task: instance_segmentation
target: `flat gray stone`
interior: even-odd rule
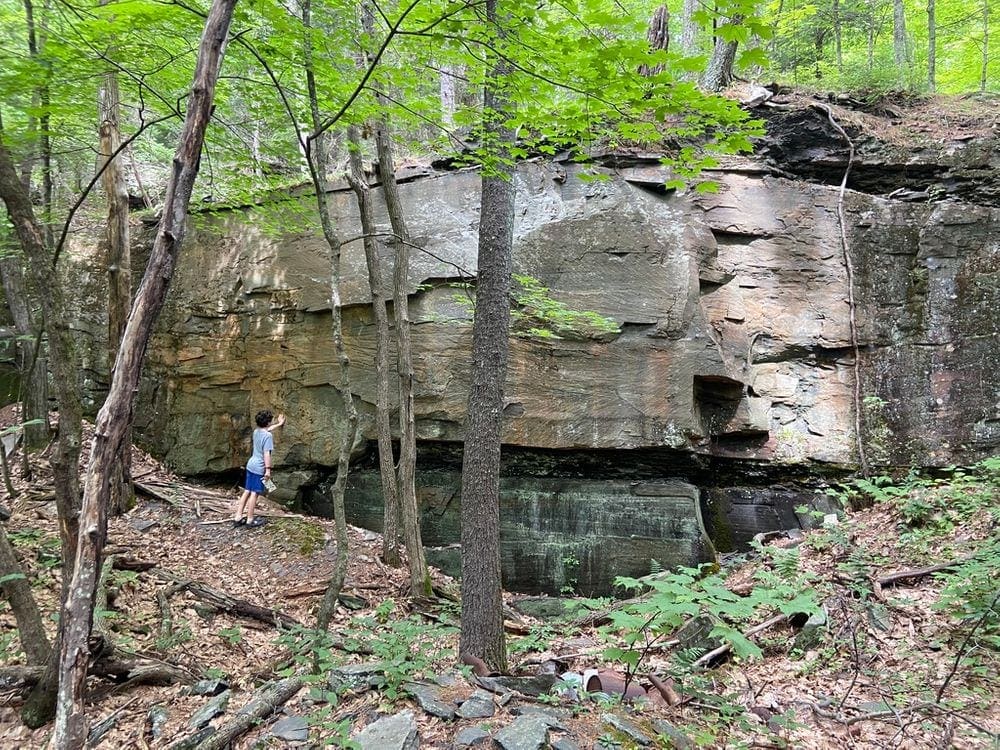
[[[193,729],[199,729],[205,726],[214,718],[225,711],[225,709],[228,704],[231,694],[229,690],[225,690],[206,704],[192,715],[188,722],[188,726]]]
[[[381,661],[339,666],[330,671],[328,681],[330,688],[335,691],[343,689],[358,689],[375,686],[381,684],[387,664]]]
[[[653,744],[654,739],[650,737],[631,720],[616,714],[606,714],[602,716],[602,720],[607,724],[626,735],[637,744],[644,747]]]
[[[192,685],[187,689],[187,693],[191,695],[212,696],[218,695],[230,687],[228,683],[223,680],[217,679],[205,679],[197,682]]]
[[[406,683],[403,687],[405,691],[414,697],[422,709],[429,714],[447,720],[454,720],[456,713],[454,707],[443,700],[443,694],[440,687],[426,683]]]
[[[476,690],[469,698],[464,701],[455,712],[456,716],[465,719],[485,718],[493,716],[495,712],[495,705],[492,694],[484,690]]]
[[[670,744],[667,746],[673,750],[689,750],[695,747],[694,742],[684,733],[668,722],[660,719],[655,719],[651,723],[654,730],[658,736],[665,737]]]
[[[169,715],[166,709],[162,706],[156,705],[151,708],[148,713],[148,717],[151,727],[150,731],[153,738],[158,739],[162,736],[164,727],[169,719]]]
[[[793,648],[801,652],[805,652],[819,644],[822,639],[825,630],[827,626],[827,618],[825,612],[821,611],[818,613],[814,614],[809,617],[793,641]]]
[[[130,520],[130,526],[141,533],[143,533],[158,525],[159,522],[153,519],[145,519],[135,518]]]
[[[485,677],[479,678],[482,685],[495,692],[516,691],[528,696],[538,697],[549,693],[555,684],[560,680],[555,674],[542,674],[531,676],[507,676]]]
[[[309,725],[305,718],[301,717],[285,717],[276,722],[271,729],[271,735],[280,739],[291,742],[299,742],[308,740],[309,734]]]
[[[478,746],[489,747],[491,740],[489,733],[478,727],[468,727],[461,730],[456,736],[453,743],[453,748],[479,747]]]
[[[523,715],[515,718],[513,722],[502,729],[494,736],[495,742],[504,750],[539,750],[547,744],[549,727],[544,717],[533,715]]]
[[[419,736],[416,722],[412,710],[405,710],[394,715],[380,719],[366,727],[352,738],[362,750],[416,750],[419,746]]]
[[[552,750],[580,750],[579,745],[573,740],[567,737],[563,737],[555,741],[551,744]]]
[[[573,718],[573,712],[571,709],[557,706],[544,706],[532,704],[523,704],[512,708],[513,715],[531,715],[540,716],[544,718],[549,722],[549,726],[554,728],[563,729],[561,722]]]
[[[434,682],[443,687],[454,687],[460,685],[467,684],[464,676],[457,672],[444,672],[433,677]]]

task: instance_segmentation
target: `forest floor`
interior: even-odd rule
[[[133,459],[141,496],[132,511],[109,522],[107,605],[100,618],[116,649],[153,665],[168,665],[175,684],[150,685],[90,678],[88,715],[91,726],[108,729],[93,748],[195,747],[199,723],[191,717],[213,699],[222,704],[203,732],[226,725],[265,684],[281,675],[300,674],[308,685],[234,742],[234,748],[339,745],[377,719],[412,708],[422,748],[452,748],[475,727],[494,736],[530,710],[547,711],[543,733],[556,747],[633,748],[647,741],[658,747],[877,748],[997,748],[1000,723],[997,592],[1000,555],[1000,461],[938,479],[884,480],[840,492],[849,505],[869,504],[805,535],[780,536],[693,585],[701,609],[715,612],[738,633],[770,618],[775,624],[738,643],[745,656],[715,659],[707,669],[690,666],[699,644],[674,636],[672,623],[691,609],[682,578],[661,573],[653,595],[627,603],[587,601],[587,611],[547,622],[516,614],[510,594],[507,628],[512,674],[536,676],[540,671],[624,673],[626,658],[609,662],[605,648],[624,646],[631,631],[640,647],[636,682],[649,690],[650,699],[626,702],[604,695],[531,694],[527,678],[518,689],[504,689],[457,666],[457,604],[446,598],[430,604],[410,600],[405,572],[380,562],[380,536],[352,527],[345,594],[325,643],[311,637],[309,629],[335,558],[332,521],[297,516],[268,505],[268,523],[260,529],[233,528],[225,508],[237,490],[186,483],[136,449]],[[53,632],[62,562],[46,454],[32,455],[33,480],[24,480],[14,457],[15,497],[0,500],[13,515],[5,525]],[[31,732],[18,721],[23,693],[12,676],[24,661],[7,601],[0,608],[0,748],[42,748],[52,725]],[[450,709],[485,684],[491,716],[463,719],[418,702],[407,682],[417,681]],[[767,606],[762,590],[788,593],[821,614],[808,626]],[[457,591],[455,583],[435,572],[436,590]],[[668,681],[663,693],[650,686],[648,673]],[[928,574],[924,567],[957,561],[958,566]],[[650,604],[662,608],[659,621],[648,615]],[[275,627],[273,612],[281,612],[284,625]]]

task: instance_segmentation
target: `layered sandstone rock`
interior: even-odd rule
[[[622,332],[610,340],[513,338],[505,442],[513,446],[574,450],[664,448],[782,464],[817,462],[855,465],[854,372],[846,272],[837,219],[838,190],[745,171],[717,173],[718,193],[695,197],[664,192],[665,169],[652,165],[603,170],[607,180],[581,182],[574,167],[530,162],[519,169],[516,271],[539,278],[565,304],[614,318]],[[275,207],[233,211],[201,220],[188,241],[150,358],[137,428],[183,473],[221,471],[241,465],[252,412],[264,405],[287,413],[289,422],[278,442],[278,464],[297,467],[334,465],[341,421],[329,327],[327,254],[306,196]],[[941,464],[973,460],[998,444],[998,210],[957,204],[906,204],[848,192],[845,203],[848,242],[853,260],[864,423],[873,459],[898,463]],[[475,273],[478,174],[467,170],[408,182],[402,189],[416,242],[427,252],[416,253],[410,279],[420,439],[461,441],[469,358],[470,316],[454,297],[472,293],[463,283]],[[373,437],[374,343],[360,242],[345,245],[345,326],[364,441]],[[329,196],[344,238],[358,236],[351,194],[337,191]]]

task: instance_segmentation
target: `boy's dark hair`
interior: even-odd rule
[[[269,426],[273,419],[273,415],[271,411],[267,410],[262,410],[257,413],[255,417],[255,422],[258,427],[265,428]]]

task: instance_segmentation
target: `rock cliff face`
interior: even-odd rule
[[[714,173],[717,194],[678,194],[662,189],[668,173],[654,161],[631,158],[597,168],[604,180],[582,181],[577,165],[527,162],[517,172],[516,272],[537,277],[572,308],[595,311],[616,320],[622,331],[609,339],[545,340],[512,337],[505,434],[510,511],[507,540],[521,535],[542,556],[578,559],[580,567],[541,587],[555,589],[573,578],[595,591],[607,586],[609,573],[603,566],[581,564],[619,546],[622,537],[661,538],[618,569],[640,575],[654,558],[662,564],[705,558],[699,513],[706,512],[710,532],[722,547],[795,519],[792,508],[813,495],[812,477],[853,470],[858,462],[855,403],[870,461],[931,466],[974,461],[1000,447],[1000,209],[956,200],[913,203],[848,190],[840,207],[838,187],[780,176],[766,159],[735,161]],[[328,257],[308,195],[273,205],[199,216],[185,246],[165,313],[151,351],[137,414],[137,432],[179,471],[191,474],[236,470],[245,460],[252,413],[265,406],[289,415],[275,454],[289,495],[320,506],[323,472],[335,463],[342,415],[329,329]],[[468,378],[471,321],[460,284],[475,275],[479,175],[475,171],[423,172],[401,186],[416,244],[409,290],[414,333],[418,430],[425,469],[425,502],[455,484]],[[374,341],[360,242],[345,245],[345,328],[363,431],[356,454],[364,455],[373,439]],[[569,542],[530,522],[524,503],[564,492],[593,500],[569,503],[567,515],[595,503],[598,518],[627,497],[642,497],[645,519],[600,541],[597,522],[567,523]],[[328,196],[344,238],[360,235],[351,193],[337,189]],[[353,482],[355,518],[376,518],[377,488],[362,471]],[[641,487],[671,479],[683,480],[691,490],[651,503]],[[650,528],[649,517],[679,517],[677,496],[688,497],[674,536]],[[851,340],[851,306],[839,211],[854,274],[856,342]],[[510,552],[520,578],[542,574]],[[836,160],[836,133],[829,131],[827,161]],[[789,145],[772,135],[767,147],[789,153]],[[833,172],[828,164],[806,177],[823,180]],[[596,534],[594,544],[584,549],[572,540]]]

